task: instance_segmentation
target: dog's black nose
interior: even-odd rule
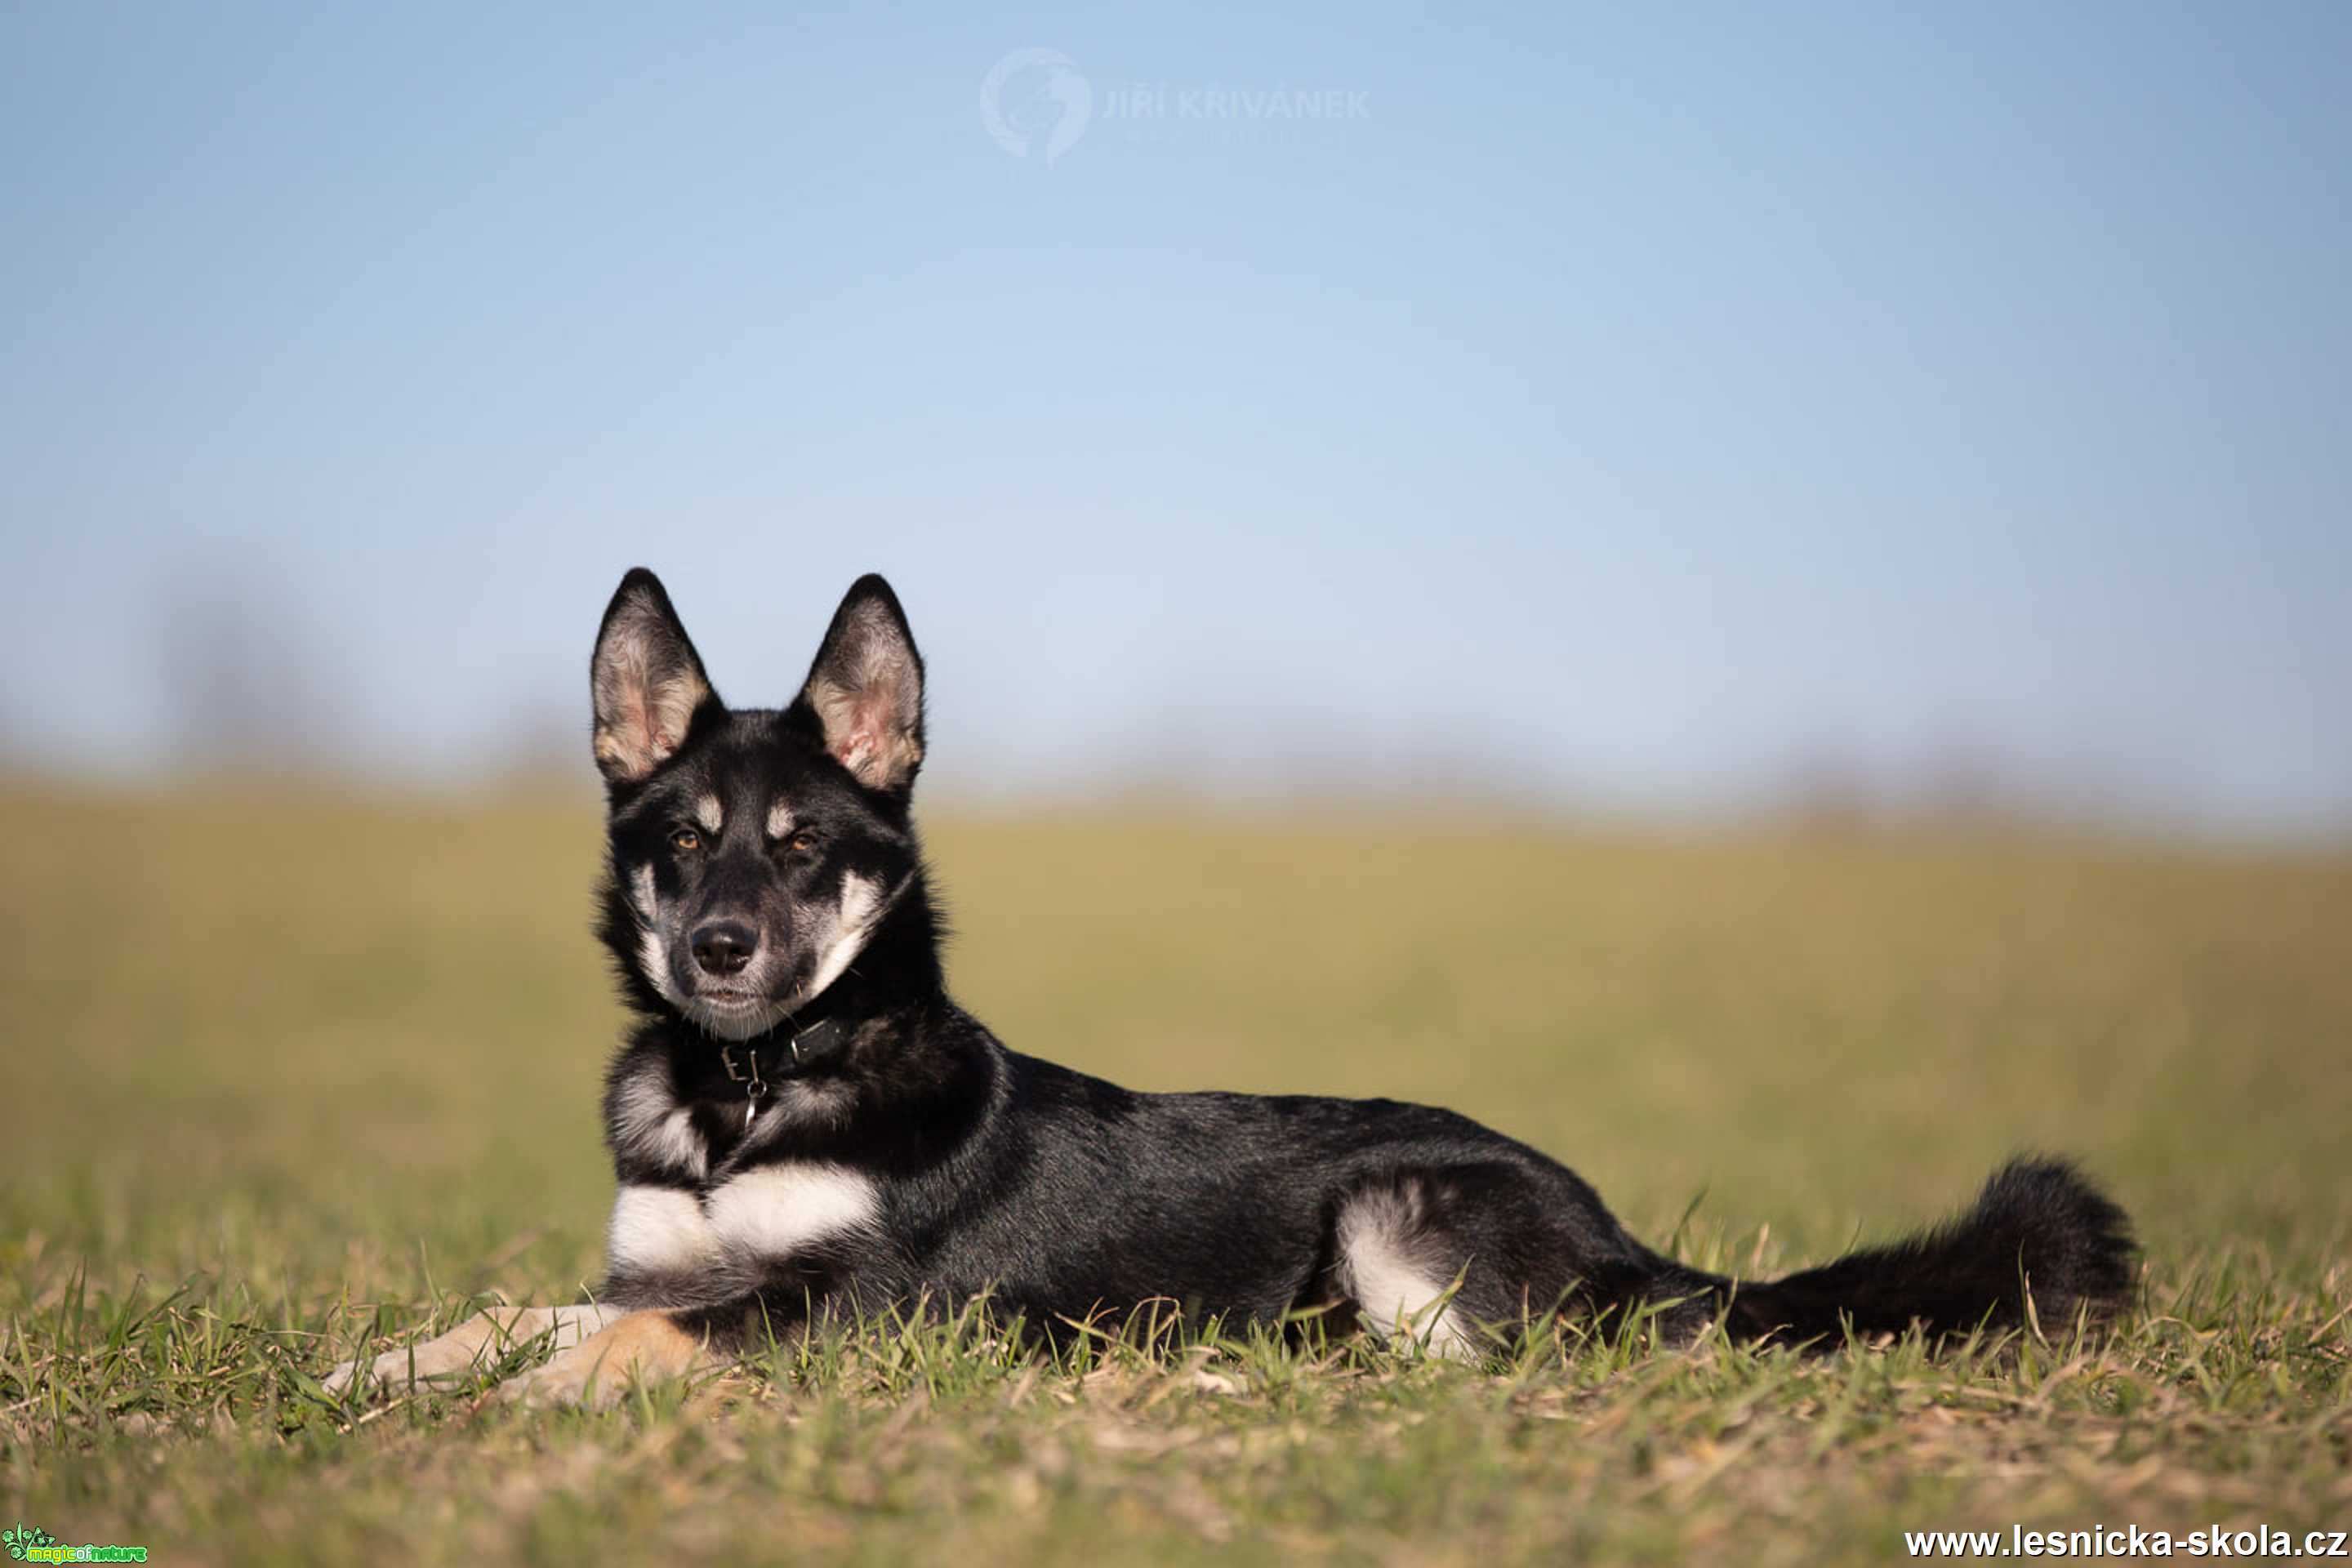
[[[749,963],[757,946],[757,933],[744,922],[719,920],[700,927],[692,935],[690,948],[699,967],[712,975],[730,975],[742,971]]]

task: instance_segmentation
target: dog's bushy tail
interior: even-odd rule
[[[2063,1336],[2084,1316],[2095,1328],[2112,1320],[2128,1301],[2137,1254],[2126,1215],[2069,1163],[2047,1158],[2013,1160],[1993,1174],[1969,1211],[1927,1233],[1893,1245],[1857,1251],[1829,1264],[1768,1282],[1743,1282],[1731,1289],[1725,1321],[1734,1340],[1840,1343],[1847,1323],[1859,1334],[1901,1333],[1916,1324],[1933,1339],[2034,1327],[2046,1335]]]

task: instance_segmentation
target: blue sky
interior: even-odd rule
[[[0,14],[0,513],[13,657],[0,666],[0,745],[51,765],[136,773],[167,764],[185,720],[173,615],[249,616],[260,668],[323,741],[403,775],[459,777],[546,733],[583,729],[585,645],[612,582],[640,560],[663,572],[728,696],[784,698],[842,586],[869,567],[897,582],[934,667],[934,780],[989,791],[1194,769],[1231,779],[1439,777],[1564,800],[1676,810],[1738,803],[1820,763],[1899,782],[1965,755],[2076,799],[2228,832],[2344,832],[2352,793],[2352,10],[2340,5],[1377,8],[1134,8],[170,7],[65,4]],[[1014,71],[995,104],[1018,127],[1092,108],[1054,162],[992,138],[980,100],[992,66],[1023,47],[1068,61]],[[1269,93],[1336,94],[1339,119],[1249,119]],[[1167,115],[1122,118],[1142,86]]]

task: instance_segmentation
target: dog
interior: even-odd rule
[[[1160,1301],[1199,1320],[1370,1333],[1438,1352],[1476,1355],[1557,1313],[1591,1323],[1635,1312],[1676,1342],[1719,1323],[1733,1341],[1834,1348],[1851,1334],[1962,1335],[2109,1321],[2125,1304],[2135,1252],[2125,1214],[2065,1162],[2019,1159],[1994,1173],[1969,1211],[1938,1229],[1776,1280],[1738,1282],[1665,1258],[1629,1235],[1584,1181],[1553,1159],[1452,1111],[1395,1101],[1209,1092],[1142,1094],[1009,1049],[946,994],[940,925],[910,805],[925,754],[925,667],[897,595],[879,575],[861,578],[843,598],[797,696],[781,710],[724,705],[659,580],[642,568],[625,575],[603,617],[591,663],[594,757],[607,786],[608,847],[599,925],[635,1026],[607,1073],[603,1109],[616,1182],[604,1285],[592,1304],[487,1311],[438,1339],[337,1367],[328,1386],[468,1374],[492,1349],[543,1338],[553,1358],[499,1386],[506,1398],[605,1403],[635,1380],[684,1374],[739,1352],[748,1336],[895,1309],[940,1310],[984,1297],[989,1311],[1047,1339]]]

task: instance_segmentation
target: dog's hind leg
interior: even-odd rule
[[[482,1311],[454,1329],[423,1343],[392,1350],[368,1360],[340,1363],[322,1381],[327,1392],[338,1394],[363,1378],[369,1384],[404,1385],[412,1382],[455,1381],[477,1370],[508,1347],[549,1336],[559,1352],[575,1347],[623,1316],[620,1309],[593,1304],[561,1307],[497,1308]]]
[[[1669,1331],[1684,1336],[1704,1323],[1714,1304],[1702,1275],[1682,1289],[1683,1272],[1644,1250],[1622,1229],[1590,1188],[1565,1170],[1513,1159],[1395,1167],[1359,1181],[1339,1195],[1332,1209],[1329,1278],[1365,1329],[1385,1339],[1408,1340],[1434,1353],[1472,1358],[1515,1337],[1519,1325],[1560,1310],[1585,1317],[1654,1302],[1674,1316]],[[1694,1291],[1706,1299],[1686,1305],[1670,1300]]]
[[[1431,1184],[1419,1173],[1403,1173],[1365,1185],[1341,1200],[1335,1215],[1332,1251],[1334,1280],[1365,1328],[1381,1338],[1408,1339],[1433,1352],[1458,1355],[1471,1354],[1471,1345],[1450,1293],[1468,1259],[1459,1239],[1433,1214]]]

